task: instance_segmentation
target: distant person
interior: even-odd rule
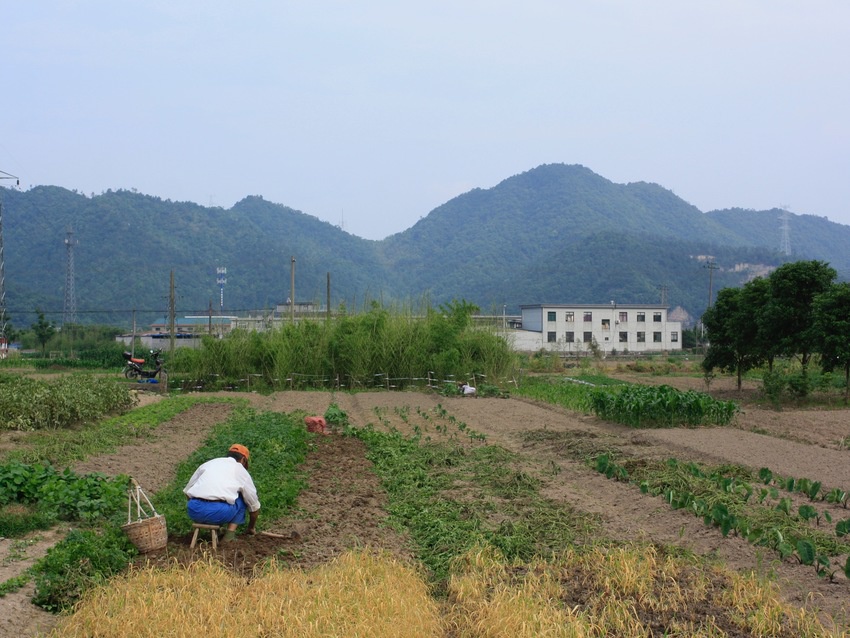
[[[465,382],[460,383],[460,389],[461,395],[465,397],[468,396],[472,396],[472,397],[476,396],[476,388],[472,386]]]
[[[253,535],[260,508],[260,504],[255,486],[248,470],[249,450],[241,444],[233,444],[229,449],[226,456],[209,460],[198,467],[183,490],[188,498],[187,513],[193,522],[205,524],[227,526],[223,541],[228,542],[235,541],[237,527],[245,522],[247,512],[249,521],[246,533]]]

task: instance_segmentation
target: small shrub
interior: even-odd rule
[[[763,376],[762,386],[762,390],[765,396],[773,403],[778,403],[785,391],[787,379],[781,372],[775,371],[766,371]]]
[[[812,388],[812,384],[808,374],[803,370],[790,374],[787,378],[787,386],[790,393],[794,396],[800,398],[808,396],[811,392]]]
[[[110,527],[100,533],[88,530],[72,530],[65,539],[50,549],[34,568],[36,589],[32,602],[48,611],[57,612],[67,609],[74,605],[86,591],[94,586],[105,582],[112,576],[124,570],[137,552],[120,528]]]
[[[331,403],[328,407],[324,415],[324,417],[327,423],[341,428],[346,428],[349,424],[349,419],[347,414],[335,403]]]

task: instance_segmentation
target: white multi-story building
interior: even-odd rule
[[[682,349],[682,331],[681,322],[668,320],[668,306],[653,304],[538,304],[521,306],[521,324],[509,333],[515,350],[536,351],[543,349],[567,353],[588,352],[594,342],[603,353],[615,351],[619,353],[660,352]]]

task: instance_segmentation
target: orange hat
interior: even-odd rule
[[[240,444],[233,444],[229,449],[230,452],[236,452],[240,454],[247,460],[250,458],[250,453],[247,447]]]

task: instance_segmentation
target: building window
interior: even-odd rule
[[[661,343],[662,341],[662,333],[660,332],[653,332],[653,342],[657,343]]]
[[[565,313],[565,321],[570,323],[574,322],[574,312],[570,311],[566,312]]]
[[[674,331],[672,332],[671,333],[671,342],[675,342],[674,343],[678,342],[678,332]]]
[[[575,333],[572,331],[567,331],[565,335],[565,342],[568,343],[574,343],[575,339]]]
[[[554,311],[548,311],[547,314],[547,321],[551,322],[555,322],[556,320],[556,312]]]
[[[584,342],[588,344],[592,343],[593,339],[593,337],[592,332],[584,332],[583,334],[583,338]]]
[[[644,343],[645,341],[645,332],[637,332],[636,335],[636,341],[639,343]]]
[[[548,331],[550,332],[547,332],[547,341],[548,343],[552,343],[556,342],[556,332],[552,331]]]
[[[637,312],[637,314],[636,318],[637,322],[645,322],[645,313],[643,312]]]
[[[654,312],[653,315],[653,322],[661,322],[662,320],[662,313],[660,312]]]
[[[583,321],[586,322],[592,322],[592,312],[586,310],[583,314]]]
[[[620,331],[619,334],[619,342],[622,343],[627,343],[628,341],[628,332],[624,331]]]
[[[628,312],[624,311],[620,311],[619,314],[619,322],[624,323],[628,322]]]
[[[610,328],[610,320],[608,319],[602,319],[601,324],[602,330],[606,331],[611,329]]]

